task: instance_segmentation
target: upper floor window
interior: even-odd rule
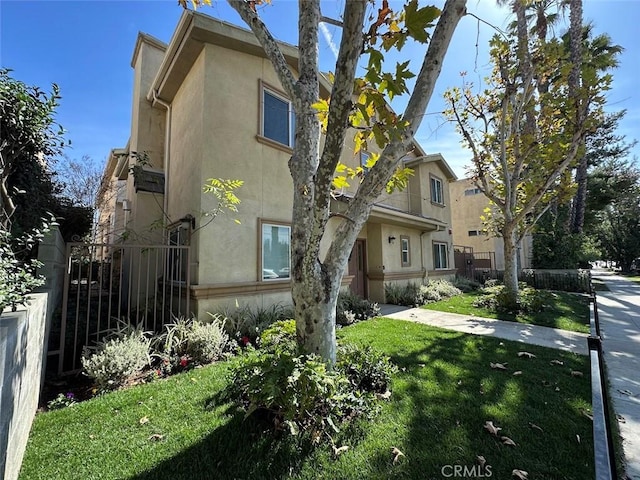
[[[433,256],[434,268],[435,270],[444,269],[448,269],[448,245],[445,243],[433,243]]]
[[[295,118],[291,102],[287,98],[264,86],[262,88],[262,99],[261,132],[262,136],[286,146],[293,147],[294,142]]]
[[[262,274],[261,279],[265,280],[286,279],[290,278],[290,249],[291,227],[287,225],[268,223],[261,223]]]
[[[464,191],[464,195],[467,196],[476,195],[481,193],[481,192],[480,188],[476,187],[475,188],[467,189]]]
[[[444,201],[443,182],[438,177],[431,176],[430,179],[431,201],[437,204],[444,205]]]
[[[407,267],[411,265],[410,252],[410,240],[408,236],[400,236],[401,256],[401,263],[403,267]]]

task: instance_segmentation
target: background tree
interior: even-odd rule
[[[55,173],[56,181],[61,186],[60,196],[68,199],[79,206],[95,208],[98,192],[102,178],[102,167],[88,155],[83,155],[81,159],[72,159],[65,155],[57,164]]]
[[[600,247],[606,259],[615,261],[623,272],[629,272],[633,261],[640,257],[640,183],[636,183],[627,196],[617,199],[603,211],[599,214],[600,224],[597,231],[597,236],[600,242]]]
[[[254,34],[274,67],[283,89],[292,102],[295,113],[295,143],[289,165],[294,187],[291,235],[291,289],[296,315],[298,341],[307,352],[319,354],[331,365],[335,362],[336,349],[335,330],[335,309],[340,285],[355,238],[367,220],[374,201],[388,185],[402,158],[410,149],[416,132],[429,102],[454,30],[466,10],[466,0],[447,0],[442,11],[432,6],[419,7],[417,0],[410,0],[402,11],[394,11],[385,0],[365,27],[368,0],[345,1],[341,21],[342,35],[329,99],[320,100],[320,73],[318,69],[319,24],[322,19],[319,0],[299,1],[298,40],[299,63],[295,72],[288,66],[278,44],[258,15],[256,7],[261,1],[228,0]],[[320,247],[330,215],[332,188],[349,127],[358,123],[357,145],[374,140],[383,152],[363,179],[339,221],[335,234],[331,236],[327,253],[321,258]],[[383,99],[409,92],[405,80],[415,75],[407,70],[408,63],[397,64],[394,72],[382,71],[384,52],[401,48],[410,39],[428,45],[420,71],[416,77],[414,89],[402,116],[392,113]],[[356,70],[364,54],[367,62],[366,76],[356,79]],[[325,129],[325,140],[321,151],[321,128]],[[437,23],[431,35],[428,30]]]
[[[587,132],[601,121],[604,90],[608,89],[611,79],[584,65],[576,70],[584,80],[571,88],[572,96],[568,96],[570,75],[577,73],[559,38],[540,38],[537,33],[529,34],[524,6],[529,2],[514,0],[512,6],[516,16],[516,26],[505,37],[495,35],[491,41],[492,73],[483,92],[475,94],[470,85],[447,92],[446,98],[450,106],[449,114],[461,133],[464,143],[473,153],[473,173],[475,181],[494,206],[491,222],[493,230],[504,239],[505,283],[509,304],[517,305],[518,293],[516,247],[554,200],[570,193],[571,177],[567,170],[578,158]]]
[[[628,195],[640,178],[640,170],[626,158],[635,141],[628,143],[625,137],[617,134],[619,120],[624,116],[625,111],[605,115],[603,122],[595,130],[587,136],[584,156],[588,165],[586,206],[584,220],[584,231],[579,233],[572,231],[571,224],[573,202],[562,203],[556,200],[542,217],[535,227],[533,241],[533,268],[569,268],[588,267],[588,262],[599,259],[598,239],[595,234],[600,221],[599,214],[616,200]]]

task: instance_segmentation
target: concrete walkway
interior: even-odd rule
[[[640,480],[640,284],[602,270],[594,270],[593,275],[605,282],[610,291],[597,291],[597,299],[604,354],[613,406],[617,416],[626,462],[626,475],[629,480]],[[381,305],[381,315],[390,318],[413,321],[471,334],[484,335],[569,351],[584,355],[588,355],[587,335],[544,327],[521,324],[465,315],[388,305]]]
[[[610,291],[597,291],[597,300],[604,356],[614,409],[617,415],[627,465],[626,472],[628,479],[640,480],[640,285],[625,278],[602,271],[594,270],[593,275],[604,281]]]
[[[427,310],[420,308],[410,308],[393,305],[381,305],[381,315],[385,317],[413,321],[443,328],[471,334],[492,336],[503,339],[569,351],[584,355],[588,354],[587,336],[586,334],[532,325],[528,325],[473,316]]]

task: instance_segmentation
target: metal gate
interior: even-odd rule
[[[112,329],[126,325],[140,326],[146,331],[158,332],[175,317],[190,315],[190,252],[187,246],[68,243],[67,248],[67,259],[64,283],[62,310],[59,317],[55,315],[50,336],[49,356],[58,355],[58,374],[75,372],[81,368],[80,360],[84,347],[93,346],[104,338]]]

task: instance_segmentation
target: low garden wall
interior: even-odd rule
[[[32,422],[38,405],[43,365],[42,358],[45,341],[45,331],[48,293],[32,294],[30,305],[18,308],[15,312],[5,311],[0,317],[0,478],[7,480],[15,480],[18,475]]]
[[[45,283],[37,293],[32,294],[28,305],[19,307],[14,311],[8,309],[0,314],[0,478],[7,480],[17,480],[32,422],[36,412],[44,380],[44,373],[47,355],[47,340],[53,314],[60,303],[64,278],[65,258],[66,254],[64,242],[57,228],[48,234],[39,246],[38,259],[44,264],[38,273],[46,278]]]

